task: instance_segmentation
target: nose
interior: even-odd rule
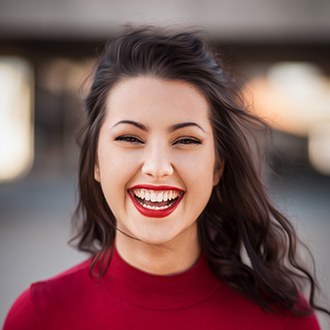
[[[157,179],[168,176],[173,174],[173,167],[171,163],[169,152],[164,148],[158,145],[154,145],[146,149],[145,154],[144,160],[142,168],[142,173],[147,174],[145,175],[151,176]]]

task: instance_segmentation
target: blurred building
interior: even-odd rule
[[[24,117],[20,112],[27,113],[26,106],[30,104],[30,115],[25,116],[25,124],[30,126],[20,138],[14,129],[7,132],[2,128],[2,134],[12,134],[17,146],[25,147],[25,152],[4,142],[0,145],[3,157],[0,166],[3,172],[9,170],[8,179],[28,172],[31,167],[41,169],[66,169],[72,167],[76,160],[73,137],[81,114],[81,98],[79,87],[90,70],[92,59],[106,39],[110,37],[119,26],[128,22],[133,23],[194,26],[205,29],[209,38],[235,72],[244,80],[248,98],[253,95],[254,108],[261,116],[266,117],[278,132],[280,143],[284,148],[284,153],[311,164],[324,174],[330,174],[330,139],[329,134],[330,126],[330,2],[326,0],[290,0],[286,1],[256,0],[243,1],[239,0],[221,1],[172,0],[164,2],[140,0],[133,3],[99,0],[93,2],[82,0],[53,1],[19,0],[1,0],[0,5],[0,68],[10,65],[17,70],[13,74],[20,89],[13,82],[12,89],[18,92],[23,102],[7,105],[11,110],[5,112],[6,105],[1,106],[1,118],[6,115],[8,123],[20,120],[20,128]],[[9,96],[8,77],[0,82],[8,88],[3,94]],[[18,168],[4,164],[6,158],[11,165],[14,158]],[[23,75],[18,82],[17,76],[19,69]],[[4,173],[0,180],[6,180]],[[27,92],[31,96],[27,101]],[[27,85],[25,90],[22,81]]]

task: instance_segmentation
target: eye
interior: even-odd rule
[[[134,136],[130,135],[123,135],[121,136],[120,136],[116,138],[115,137],[115,141],[121,141],[131,143],[143,143],[141,144],[145,143],[140,139]]]
[[[182,137],[184,138],[177,139],[174,143],[174,145],[180,144],[187,145],[193,145],[191,144],[197,145],[201,144],[201,141],[195,138],[189,137]]]

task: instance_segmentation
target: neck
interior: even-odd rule
[[[117,231],[116,244],[116,248],[121,257],[130,265],[145,272],[157,275],[167,275],[181,273],[192,267],[198,259],[201,253],[200,245],[198,239],[197,230],[187,233],[184,239],[181,235],[180,239],[174,239],[168,242],[159,244],[144,242],[143,241],[131,238]]]

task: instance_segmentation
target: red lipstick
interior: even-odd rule
[[[155,218],[161,218],[166,217],[172,213],[178,206],[182,199],[184,194],[183,190],[173,186],[164,185],[160,186],[148,185],[136,185],[129,189],[128,190],[129,195],[133,204],[136,208],[143,216]],[[178,197],[172,200],[169,200],[168,203],[164,209],[152,209],[157,208],[160,202],[145,201],[142,199],[137,197],[133,191],[137,189],[142,189],[154,191],[174,191],[179,192]],[[147,203],[149,206],[149,208],[145,207],[147,206],[142,204]],[[165,202],[161,202],[163,204]]]

